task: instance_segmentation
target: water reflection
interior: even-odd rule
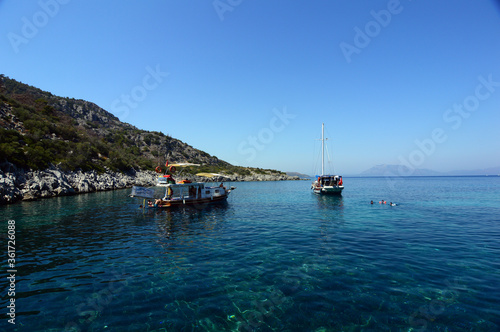
[[[187,263],[189,254],[193,247],[201,247],[210,248],[220,237],[220,233],[226,220],[226,216],[228,209],[226,204],[220,205],[207,206],[203,211],[190,207],[185,207],[168,210],[152,210],[150,217],[153,218],[156,228],[155,233],[157,237],[156,243],[160,247],[165,259],[177,266]]]
[[[317,195],[315,198],[317,199],[317,205],[319,209],[319,213],[329,221],[332,217],[338,218],[339,217],[343,218],[344,214],[344,200],[342,196]]]
[[[335,209],[343,209],[344,202],[343,201],[343,196],[339,195],[315,195],[316,198],[317,196],[318,205],[320,208]]]

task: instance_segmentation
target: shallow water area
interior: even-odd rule
[[[348,178],[344,179],[345,189],[341,197],[318,196],[311,193],[309,181],[230,183],[237,187],[225,205],[184,208],[168,211],[138,208],[142,201],[128,197],[130,190],[123,190],[49,199],[0,207],[6,243],[7,220],[16,220],[16,325],[10,325],[4,315],[0,327],[15,331],[284,331],[492,331],[500,329],[500,291],[497,286],[500,270],[500,177]],[[2,294],[2,307],[6,308],[10,297],[5,290]],[[379,204],[381,199],[398,205]]]

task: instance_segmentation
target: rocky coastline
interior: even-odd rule
[[[131,170],[126,173],[115,172],[110,170],[100,173],[93,171],[78,171],[72,172],[64,171],[58,167],[53,165],[44,170],[27,170],[21,169],[10,163],[3,163],[0,167],[0,205],[14,203],[20,201],[27,201],[45,198],[94,192],[129,188],[135,185],[140,186],[155,186],[157,174],[153,171]],[[227,182],[232,181],[268,181],[301,180],[296,176],[265,174],[254,174],[248,175],[242,175],[236,174],[218,177],[209,179],[188,174],[180,175],[180,179],[188,179],[194,182],[207,181]]]

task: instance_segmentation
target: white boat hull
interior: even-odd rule
[[[197,182],[195,183],[189,182],[184,183],[168,184],[162,186],[167,188],[165,192],[165,196],[161,199],[151,201],[148,205],[149,207],[162,208],[169,208],[178,206],[199,205],[218,203],[226,201],[231,190],[236,189],[232,187],[229,189],[222,185],[218,186],[205,186],[205,183]]]

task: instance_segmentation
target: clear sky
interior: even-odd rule
[[[500,166],[500,6],[498,1],[443,0],[309,1],[226,0],[204,1],[45,0],[35,1],[0,0],[0,73],[57,95],[91,101],[140,129],[161,131],[233,164],[318,174],[321,122],[325,123],[328,145],[335,172],[353,175],[378,164],[402,164],[441,171]]]

